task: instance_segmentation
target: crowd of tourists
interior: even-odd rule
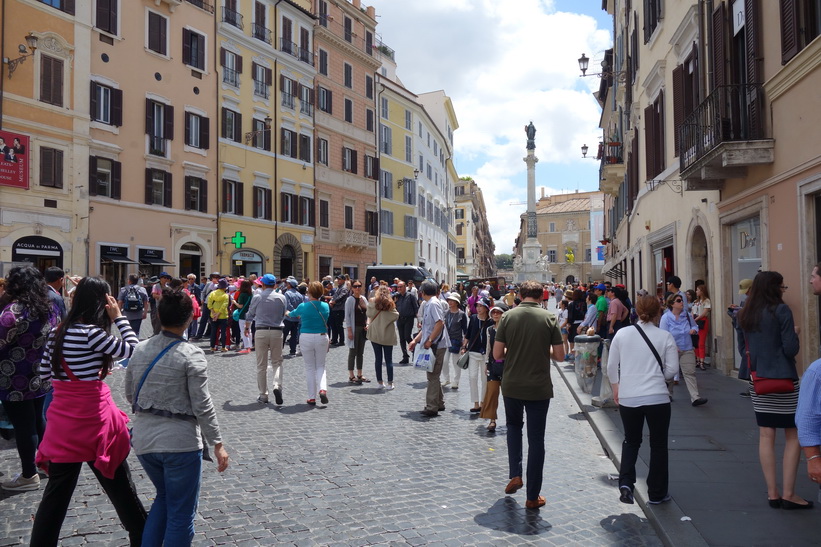
[[[367,340],[374,351],[374,376],[379,389],[395,390],[393,352],[399,345],[401,365],[418,365],[426,354],[427,387],[422,417],[433,418],[445,409],[444,390],[457,391],[466,369],[471,412],[487,420],[487,431],[495,432],[500,396],[504,402],[509,463],[507,495],[526,487],[526,507],[534,510],[546,504],[541,492],[547,412],[553,394],[550,361],[572,361],[576,336],[593,335],[609,345],[607,362],[599,363],[611,384],[625,432],[619,478],[620,501],[633,504],[638,454],[646,421],[650,439],[648,503],[669,501],[667,447],[674,384],[682,377],[694,408],[708,403],[699,393],[695,371],[708,365],[705,343],[712,311],[707,286],[697,281],[693,291],[682,291],[680,278],[671,275],[654,295],[640,289],[631,300],[624,286],[607,283],[568,285],[527,282],[495,289],[488,283],[469,287],[397,279],[364,281],[343,275],[318,281],[268,275],[231,278],[214,272],[207,280],[176,278],[164,272],[152,281],[133,274],[115,297],[106,281],[97,277],[67,278],[59,267],[42,272],[27,266],[12,268],[0,284],[0,360],[11,365],[0,370],[0,399],[5,416],[14,427],[21,472],[1,485],[7,492],[39,489],[38,467],[50,477],[33,522],[32,545],[56,545],[83,462],[87,463],[114,506],[133,545],[191,544],[203,460],[212,446],[218,472],[227,469],[228,459],[209,392],[205,350],[189,342],[207,338],[210,352],[255,353],[259,404],[283,405],[283,349],[303,357],[307,405],[329,404],[326,356],[333,346],[348,349],[348,381],[354,385],[371,382],[362,370]],[[761,272],[753,279],[740,282],[743,304],[728,308],[743,359],[739,377],[750,380],[748,391],[759,428],[759,455],[771,508],[804,509],[814,506],[793,492],[802,445],[812,480],[821,480],[821,359],[805,375],[806,390],[800,391],[795,361],[799,334],[782,296],[786,288],[778,272]],[[157,492],[149,513],[137,496],[126,457],[132,448]],[[132,406],[133,426],[129,433],[127,415],[115,405],[105,379],[120,360],[126,360],[124,395]],[[782,481],[777,480],[775,442],[777,429],[785,429]],[[810,277],[815,294],[821,294],[821,263]],[[143,320],[150,318],[152,336],[139,340]],[[523,453],[523,432],[528,436],[527,463]],[[62,295],[67,280],[72,290]]]

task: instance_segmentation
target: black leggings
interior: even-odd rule
[[[10,421],[14,427],[17,449],[21,461],[23,477],[29,478],[36,474],[35,458],[36,452],[45,430],[44,407],[45,397],[37,397],[39,398],[20,401],[3,401],[2,403]]]
[[[49,479],[35,517],[30,544],[34,546],[57,546],[61,529],[83,464],[79,463],[49,463]],[[128,531],[131,546],[141,546],[143,530],[147,514],[136,493],[127,462],[123,461],[116,471],[113,479],[106,478],[88,461],[89,466],[95,475],[114,506],[124,528]]]

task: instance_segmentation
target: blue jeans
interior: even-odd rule
[[[44,410],[45,396],[19,401],[2,401],[3,407],[6,411],[9,421],[14,427],[17,449],[21,464],[23,477],[29,478],[37,473],[35,462],[36,452],[45,430],[45,419]]]
[[[392,354],[393,346],[379,344],[372,341],[372,345],[375,356],[375,371],[377,382],[383,382],[382,372],[382,368],[383,354],[384,356],[385,366],[387,370],[387,382],[393,382],[393,371]]]
[[[160,546],[164,545],[187,546],[191,544],[194,533],[194,525],[201,479],[202,450],[178,453],[154,453],[139,455],[138,458],[157,491],[155,499],[148,516],[143,533],[143,546]]]
[[[506,414],[508,455],[509,459],[509,478],[522,477],[523,446],[522,437],[524,422],[524,412],[527,411],[528,458],[526,476],[526,491],[528,500],[534,500],[538,499],[542,484],[545,453],[544,438],[545,440],[546,420],[550,400],[525,400],[504,396],[504,405]]]
[[[290,354],[296,354],[297,346],[299,342],[300,330],[300,322],[296,321],[292,321],[285,319],[283,322],[283,331],[282,335],[283,339],[283,347],[285,346],[286,340],[290,333],[290,338],[288,339],[288,343],[290,350]]]

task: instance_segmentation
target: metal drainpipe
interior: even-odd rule
[[[698,24],[699,28],[698,41],[698,46],[699,56],[704,57],[699,60],[699,88],[704,97],[706,94],[706,76],[707,54],[705,47],[705,39],[704,35],[705,25],[704,0],[700,0],[698,3]]]
[[[216,232],[214,245],[215,249],[215,257],[217,260],[217,271],[221,271],[222,243],[220,227],[220,221],[221,215],[220,208],[221,198],[221,174],[219,170],[220,160],[219,131],[214,131],[217,145],[215,146],[217,167],[216,172],[216,183],[215,202],[216,216],[215,220],[216,226]],[[214,21],[214,38],[213,42],[214,52],[213,58],[216,66],[219,67],[219,46],[217,38],[219,21],[217,12],[215,14]],[[215,82],[215,97],[219,97],[220,78],[219,74],[220,70],[215,70],[216,75]],[[219,101],[217,98],[217,109],[215,115],[215,128],[219,127],[219,123],[222,119],[220,113]],[[215,5],[215,12],[218,8]]]
[[[278,208],[278,161],[278,154],[276,151],[276,127],[277,119],[275,115],[272,118],[272,126],[270,129],[272,136],[271,142],[274,149],[274,180],[273,203],[274,210],[271,212],[274,219],[274,248],[276,247],[278,239],[278,220],[276,220]],[[278,0],[274,6],[274,49],[276,49],[278,22],[277,9],[282,0]],[[275,57],[274,62],[274,75],[278,74],[278,61]],[[271,265],[271,269],[273,272],[274,264],[274,254],[272,248]],[[273,82],[277,82],[276,77]],[[303,265],[303,274],[304,272],[304,263]],[[276,88],[276,83],[273,84]]]
[[[0,54],[0,68],[0,130],[3,126],[3,113],[5,70],[5,63],[1,61],[5,60],[5,27],[6,19],[5,14],[6,4],[5,0],[0,0]]]

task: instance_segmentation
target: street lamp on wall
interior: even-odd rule
[[[271,130],[272,119],[270,116],[266,116],[263,121],[264,121],[264,127],[265,128],[245,133],[245,143],[248,144],[259,134],[264,133]]]
[[[626,81],[626,71],[614,71],[610,69],[610,65],[606,59],[602,61],[601,65],[602,67],[602,71],[597,73],[586,74],[589,66],[589,59],[583,52],[581,56],[578,60],[579,67],[582,73],[580,77],[594,76],[605,77],[615,77],[618,81],[622,83]]]
[[[8,77],[10,80],[18,65],[24,62],[26,58],[34,55],[36,48],[38,39],[31,32],[25,36],[26,45],[20,44],[18,46],[18,52],[22,55],[15,59],[4,58],[3,61],[9,66]],[[31,53],[27,53],[30,49]]]
[[[581,150],[583,158],[586,158],[586,155],[589,149],[589,147],[585,144],[583,144],[581,148]]]
[[[405,177],[398,179],[397,184],[398,187],[403,187],[404,183],[409,181],[412,179],[406,178],[408,177]],[[414,176],[412,180],[415,181],[418,179],[418,176],[420,172],[418,169],[414,169],[413,174]]]

